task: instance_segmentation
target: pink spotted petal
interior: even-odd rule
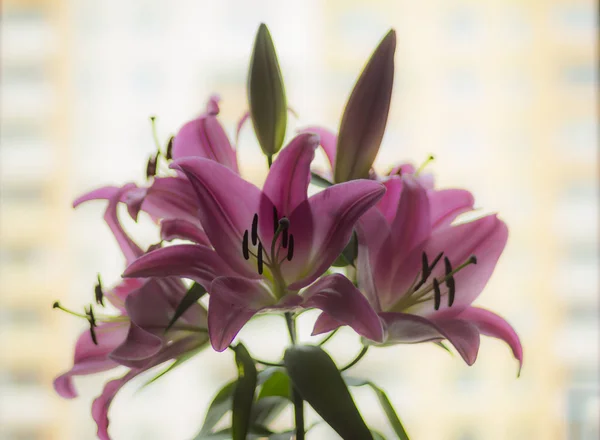
[[[210,297],[208,317],[208,324],[210,341],[214,349],[219,352],[225,350],[237,335],[240,330],[251,317],[263,308],[274,305],[275,301],[262,282],[238,277],[221,277],[214,280],[210,288]]]
[[[206,246],[211,246],[208,238],[203,230],[195,224],[189,222],[181,219],[169,219],[161,221],[161,239],[167,241],[171,241],[175,239],[189,240]]]
[[[299,133],[313,133],[319,135],[319,143],[325,153],[330,165],[330,170],[333,170],[335,163],[336,152],[337,136],[334,132],[328,129],[322,127],[316,126],[310,126],[299,130]]]
[[[322,278],[317,281],[301,294],[305,299],[304,308],[319,308],[341,324],[351,326],[358,334],[374,341],[381,342],[383,338],[383,331],[381,322],[377,314],[370,305],[368,301],[356,287],[347,278],[340,274],[333,274]]]
[[[203,227],[216,252],[234,269],[241,275],[252,278],[259,278],[255,266],[243,258],[242,245],[244,232],[251,228],[254,215],[259,213],[260,204],[262,193],[256,186],[244,180],[237,174],[225,167],[207,159],[193,158],[186,158],[175,161],[175,166],[180,168],[190,180],[196,191],[200,205],[199,216]]]
[[[458,189],[445,189],[447,190],[429,191],[428,196],[430,204],[431,219],[432,229],[440,229],[449,226],[459,214],[473,210],[474,198],[469,191]]]
[[[310,180],[310,165],[314,157],[314,152],[318,144],[318,137],[312,134],[301,134],[294,138],[280,153],[270,169],[264,185],[263,192],[277,209],[279,216],[289,217],[296,207],[307,200],[307,191]]]
[[[56,378],[54,382],[54,388],[59,395],[65,398],[73,398],[78,396],[72,380],[72,376],[86,375],[108,370],[117,367],[117,363],[108,358],[109,353],[113,350],[125,340],[129,325],[125,322],[114,323],[100,323],[95,329],[98,345],[94,344],[89,330],[84,331],[80,336],[75,346],[74,361],[72,369]]]
[[[511,349],[514,356],[519,361],[519,373],[523,364],[523,349],[518,335],[509,323],[503,318],[492,312],[487,310],[475,307],[469,307],[462,312],[457,318],[474,324],[479,330],[481,334],[499,339],[507,343]]]
[[[315,281],[331,264],[340,254],[350,239],[355,225],[359,218],[385,194],[385,188],[379,183],[368,180],[356,180],[332,186],[311,197],[307,203],[302,204],[296,208],[290,217],[290,233],[295,236],[296,250],[292,261],[283,265],[285,279],[294,281],[290,286],[290,290],[297,290]]]
[[[144,255],[129,265],[122,276],[127,277],[139,278],[154,277],[167,277],[172,276],[192,279],[207,288],[216,276],[229,275],[233,272],[214,250],[202,245],[176,245],[155,250]]]

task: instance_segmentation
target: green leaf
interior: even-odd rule
[[[386,440],[384,436],[380,433],[377,431],[371,429],[371,433],[373,437],[373,440]]]
[[[261,385],[263,384],[268,380],[275,374],[279,372],[283,372],[287,374],[285,369],[282,367],[274,367],[270,366],[258,372],[257,379],[257,385]]]
[[[250,114],[255,133],[262,149],[266,156],[270,158],[279,151],[283,143],[287,124],[287,104],[283,80],[275,48],[269,30],[265,24],[260,24],[257,34],[250,63],[247,88]]]
[[[251,419],[253,425],[267,426],[276,418],[287,405],[291,403],[288,399],[278,396],[270,396],[258,400],[253,404]]]
[[[201,285],[195,282],[186,293],[184,297],[180,302],[177,307],[174,315],[165,330],[165,334],[185,312],[205,294],[207,293],[206,289]]]
[[[344,267],[350,265],[355,266],[355,262],[358,254],[358,242],[356,232],[354,232],[348,243],[342,252],[334,262],[332,265],[336,267]]]
[[[293,438],[295,434],[295,430],[290,430],[281,433],[271,434],[273,435],[269,436],[269,440],[289,440]]]
[[[236,386],[236,381],[227,384],[219,391],[213,400],[207,412],[204,423],[199,435],[195,438],[198,440],[211,433],[211,431],[214,427],[232,407],[233,394]]]
[[[290,389],[290,379],[287,373],[284,369],[280,369],[273,372],[270,376],[264,383],[258,395],[259,400],[267,397],[276,396],[285,398],[291,400]]]
[[[333,183],[329,181],[317,174],[313,172],[311,172],[311,183],[317,186],[325,188],[329,187],[333,185]]]
[[[359,386],[370,386],[375,393],[387,417],[390,424],[400,440],[409,440],[409,438],[386,393],[372,382],[365,379],[355,378],[347,376],[343,376],[345,381],[349,386],[361,387]]]
[[[300,394],[331,427],[343,438],[371,439],[372,437],[369,430],[365,424],[337,367],[329,355],[318,346],[306,346],[296,345],[287,349],[284,358],[284,362],[294,386]]]
[[[355,179],[367,178],[381,143],[387,122],[391,99],[394,75],[394,56],[396,44],[395,30],[390,30],[374,51],[359,78],[348,100],[341,120],[337,143],[337,150],[334,171],[334,182],[339,183]]]
[[[203,435],[198,436],[193,440],[231,440],[233,437],[232,428],[227,428],[214,433],[210,433]],[[272,438],[269,436],[273,435],[273,432],[266,428],[262,426],[253,426],[249,431],[246,437],[246,439],[256,440],[260,439],[264,439],[265,437]]]
[[[250,420],[255,391],[257,383],[257,371],[253,360],[244,345],[240,343],[234,348],[235,354],[235,359],[238,370],[238,378],[233,395],[232,418],[232,433],[233,440],[245,440],[250,426]]]

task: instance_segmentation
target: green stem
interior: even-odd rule
[[[272,156],[270,155],[271,156],[267,156],[268,165],[269,169],[271,168],[273,160]]]
[[[333,330],[332,332],[320,341],[317,345],[320,346],[324,345],[327,342],[334,336],[339,329],[340,328]]]
[[[296,433],[295,440],[305,440],[304,417],[304,409],[303,400],[301,396],[292,384],[292,391],[294,407]],[[292,345],[295,345],[297,340],[295,321],[291,313],[285,313],[285,317]]]
[[[369,346],[367,345],[363,347],[363,348],[356,358],[340,370],[341,372],[345,371],[349,369],[358,363],[367,352],[369,348]]]

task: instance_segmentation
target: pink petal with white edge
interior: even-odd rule
[[[214,280],[209,290],[210,296],[208,318],[209,337],[212,345],[215,350],[220,352],[226,349],[236,336],[240,330],[251,317],[262,309],[273,305],[277,302],[262,282],[239,277],[221,277]]]
[[[402,313],[381,313],[380,316],[386,325],[386,336],[385,344],[410,344],[435,341],[446,339],[455,347],[468,365],[472,365],[475,361],[478,353],[480,339],[477,327],[472,324],[458,320],[440,320],[432,321],[421,316]]]
[[[75,346],[74,359],[74,364],[71,370],[56,378],[54,382],[54,388],[59,395],[65,398],[73,398],[78,397],[72,380],[72,376],[86,375],[108,370],[116,367],[118,364],[108,358],[109,353],[113,350],[125,340],[128,330],[128,323],[124,322],[116,322],[112,323],[100,323],[95,329],[98,345],[94,344],[89,330],[84,331],[79,337]]]
[[[314,157],[314,152],[318,144],[318,137],[313,134],[302,134],[295,137],[279,154],[270,169],[262,191],[277,209],[279,216],[289,217],[295,208],[307,199],[307,191],[310,180],[310,165]]]
[[[294,282],[288,287],[292,290],[297,290],[308,285],[317,279],[331,264],[340,254],[350,239],[354,227],[359,218],[370,208],[375,205],[385,193],[385,188],[379,183],[368,180],[355,180],[332,186],[311,197],[307,203],[302,204],[296,208],[290,217],[290,233],[294,235],[296,249],[290,265],[285,262],[282,266],[284,277]],[[300,273],[302,278],[298,279]]]
[[[149,252],[132,263],[124,272],[123,276],[129,278],[168,277],[172,276],[192,279],[208,289],[214,277],[233,274],[232,270],[219,256],[214,250],[202,245],[174,245]]]
[[[335,165],[336,150],[337,142],[337,134],[330,130],[322,127],[314,126],[308,126],[297,131],[300,133],[313,133],[319,135],[319,143],[325,153],[330,165],[330,169],[332,172]]]
[[[474,324],[479,330],[481,334],[499,339],[507,343],[511,349],[514,356],[519,361],[519,375],[523,364],[523,349],[519,337],[513,328],[505,319],[494,313],[484,309],[473,307],[469,307],[462,312],[457,318]]]
[[[377,342],[381,342],[383,338],[383,330],[381,322],[377,314],[370,305],[368,301],[356,287],[345,276],[338,274],[333,274],[321,278],[305,290],[301,295],[305,299],[304,308],[319,308],[341,324],[350,326],[360,335]]]
[[[148,359],[157,354],[163,346],[163,342],[161,338],[144,330],[132,322],[130,324],[129,331],[125,340],[122,344],[115,348],[109,355],[110,359],[122,365],[138,368],[144,365]]]
[[[170,219],[161,221],[161,240],[170,241],[177,239],[193,241],[193,242],[207,246],[211,245],[204,231],[196,225],[187,221],[180,219]]]
[[[445,190],[429,191],[428,196],[430,204],[431,220],[432,229],[440,229],[449,226],[459,214],[473,210],[474,198],[472,194],[468,191],[460,189],[447,189]]]
[[[201,223],[216,252],[234,269],[241,275],[251,278],[259,278],[254,265],[243,258],[242,245],[244,232],[251,228],[254,215],[259,213],[260,204],[262,193],[258,188],[227,168],[213,161],[197,158],[186,158],[176,161],[172,166],[180,168],[190,180],[195,189],[199,199],[200,208],[199,213]]]

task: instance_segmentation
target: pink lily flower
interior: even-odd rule
[[[136,220],[140,211],[144,211],[156,221],[161,223],[161,239],[168,241],[178,238],[210,245],[197,216],[198,206],[195,192],[183,172],[174,177],[154,177],[151,184],[146,187],[129,186],[129,190],[122,193],[121,202],[125,203],[132,218]],[[219,163],[237,173],[238,169],[236,153],[217,117],[219,112],[218,99],[217,95],[210,97],[204,114],[184,125],[173,139],[172,150],[166,153],[167,160],[189,157],[202,157]],[[88,200],[109,200],[120,187],[108,186],[87,193],[76,200],[74,206]]]
[[[505,320],[492,312],[472,305],[487,283],[506,244],[508,233],[506,225],[493,214],[473,221],[457,225],[450,224],[465,208],[466,191],[452,190],[429,192],[412,176],[404,176],[395,181],[401,193],[395,216],[391,218],[379,209],[372,209],[362,217],[357,226],[359,248],[357,264],[358,286],[378,313],[385,326],[384,344],[413,343],[447,340],[454,346],[469,366],[476,361],[481,334],[501,339],[507,343],[521,366],[523,361],[522,348],[517,334]],[[315,324],[315,333],[323,333],[339,326],[334,318],[323,313]]]
[[[174,278],[155,279],[151,278],[146,280],[136,279],[127,279],[107,291],[99,299],[101,303],[105,297],[120,313],[116,316],[99,316],[89,315],[91,330],[83,332],[76,342],[73,368],[55,379],[54,388],[60,396],[71,399],[78,396],[73,383],[73,377],[111,370],[122,365],[129,367],[129,372],[121,378],[108,383],[103,392],[92,404],[92,415],[98,427],[98,438],[110,439],[108,432],[108,412],[110,404],[120,388],[135,376],[155,366],[201,348],[208,342],[207,327],[207,312],[199,303],[193,304],[178,320],[169,331],[165,331],[187,289],[180,279]],[[132,185],[127,185],[112,195],[105,213],[105,219],[129,264],[144,253],[136,243],[125,233],[117,217],[117,206],[123,193],[131,189]]]
[[[367,338],[378,341],[383,337],[381,323],[365,298],[341,275],[328,275],[314,282],[326,271],[348,243],[357,220],[383,196],[385,189],[376,181],[358,180],[332,186],[308,199],[307,192],[310,179],[310,165],[319,140],[315,135],[301,134],[294,139],[280,153],[271,168],[262,191],[222,165],[210,160],[189,157],[175,161],[174,165],[186,174],[197,193],[200,220],[215,251],[197,245],[179,245],[156,250],[136,260],[124,273],[124,277],[179,276],[193,279],[206,287],[210,294],[208,323],[211,342],[215,350],[222,351],[229,345],[246,322],[256,313],[272,310],[286,311],[298,308],[320,308]],[[225,265],[219,276],[207,285],[206,268]],[[303,293],[298,291],[310,285]]]

